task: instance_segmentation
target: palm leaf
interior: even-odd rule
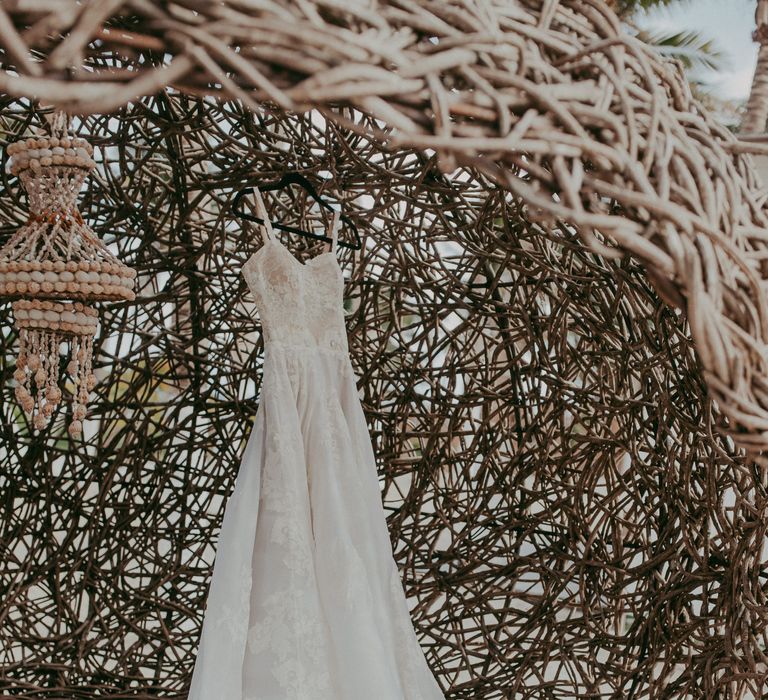
[[[648,11],[660,7],[664,7],[676,4],[689,2],[689,0],[618,0],[616,10],[617,14],[625,20],[641,11]]]
[[[670,32],[641,30],[637,33],[637,38],[654,47],[663,55],[679,59],[686,69],[703,68],[714,70],[721,69],[723,62],[723,55],[716,47],[714,42],[696,31],[688,30]]]

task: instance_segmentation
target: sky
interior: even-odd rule
[[[671,30],[696,29],[714,41],[718,50],[724,54],[723,68],[715,74],[709,74],[705,76],[712,83],[712,92],[721,98],[737,100],[746,99],[749,93],[757,56],[757,45],[752,41],[751,34],[755,27],[755,14],[756,0],[680,0],[671,7],[654,10],[642,23],[644,27]]]

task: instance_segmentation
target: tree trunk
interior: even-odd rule
[[[756,14],[756,23],[757,27],[753,36],[760,44],[758,60],[752,86],[751,92],[741,130],[745,134],[760,134],[765,132],[768,119],[768,0],[758,0]]]

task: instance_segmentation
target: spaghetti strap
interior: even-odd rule
[[[254,195],[256,202],[257,216],[263,220],[263,224],[261,227],[262,234],[265,243],[266,243],[275,238],[270,219],[268,215],[260,192],[258,187],[254,187]]]
[[[336,253],[338,237],[338,233],[340,226],[340,212],[335,210],[334,209],[332,224],[332,238],[331,251]]]

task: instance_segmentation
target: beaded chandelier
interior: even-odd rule
[[[59,111],[47,120],[50,133],[9,144],[10,174],[18,175],[28,195],[29,219],[0,250],[0,297],[11,299],[16,329],[19,333],[20,347],[14,377],[17,383],[15,395],[37,429],[44,428],[62,397],[59,381],[60,350],[63,343],[68,344],[70,359],[65,370],[74,379],[73,414],[68,430],[73,437],[81,433],[89,393],[95,383],[92,367],[92,345],[98,326],[97,312],[87,303],[108,300],[133,300],[135,271],[121,263],[86,224],[76,206],[76,199],[86,178],[95,165],[92,146],[83,139],[67,135],[68,118]]]

